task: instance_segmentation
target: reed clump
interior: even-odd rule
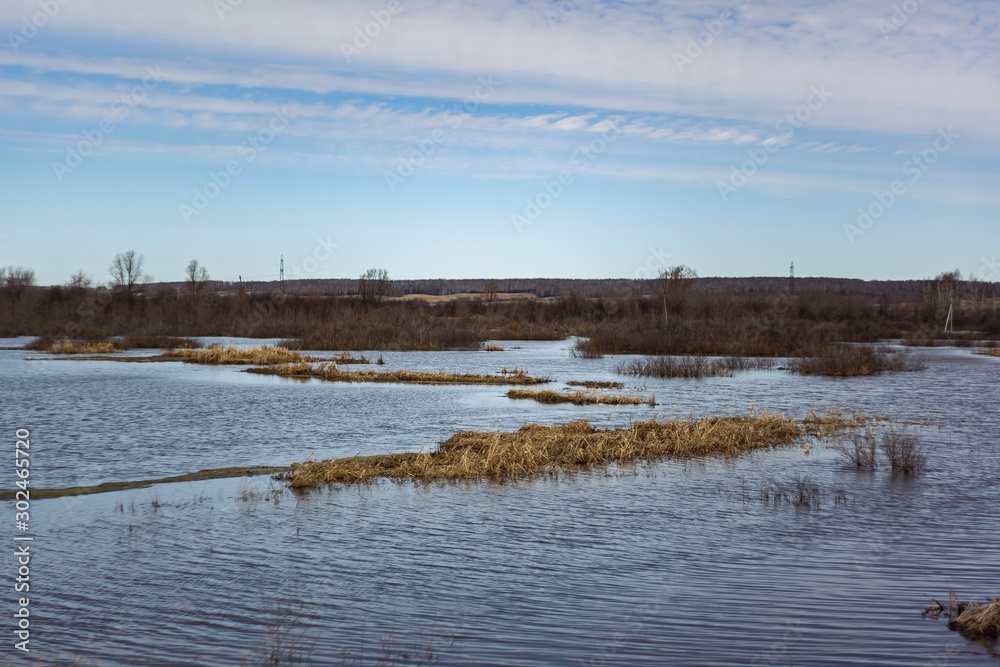
[[[956,631],[964,637],[971,640],[993,642],[1000,638],[1000,595],[990,603],[983,605],[974,600],[967,603],[960,602],[954,590],[949,590],[949,603],[946,607],[936,600],[932,598],[932,605],[922,610],[922,616],[929,616],[936,619],[943,614],[948,620],[949,629]]]
[[[596,404],[619,405],[639,405],[644,403],[655,407],[655,395],[644,397],[632,394],[608,394],[593,389],[585,391],[563,392],[548,390],[510,389],[506,397],[513,399],[529,399],[546,404],[571,403],[577,405]]]
[[[528,375],[527,371],[516,366],[511,369],[504,367],[499,375],[460,374],[401,370],[393,371],[348,371],[339,369],[333,361],[314,365],[304,361],[283,365],[278,365],[249,368],[246,372],[291,377],[307,377],[330,381],[349,382],[432,384],[480,384],[503,385],[534,385],[547,383],[552,380],[547,376],[535,377]]]
[[[832,344],[813,349],[804,356],[790,360],[789,368],[792,372],[809,375],[820,375],[836,377],[869,376],[888,372],[907,372],[924,370],[926,365],[921,357],[913,357],[907,352],[893,352],[883,345],[870,345],[866,344],[854,345]]]
[[[622,382],[608,381],[568,381],[565,383],[569,386],[579,386],[594,389],[619,389],[624,386]]]
[[[735,456],[755,450],[792,444],[809,433],[804,426],[780,413],[755,410],[743,416],[732,416],[640,421],[627,428],[599,430],[584,420],[554,426],[525,425],[515,432],[491,432],[469,431],[456,433],[433,451],[356,457],[305,463],[282,477],[294,488],[314,487],[336,483],[365,483],[384,478],[396,480],[447,481],[491,480],[499,482],[536,477],[548,473],[566,472],[611,464],[650,462],[670,457]]]
[[[722,376],[728,376],[735,372],[756,369],[772,369],[776,362],[773,358],[759,357],[727,357],[715,359],[693,356],[681,357],[659,356],[651,356],[622,363],[615,369],[618,374],[642,377],[673,378],[696,378]]]
[[[996,347],[989,348],[984,348],[976,351],[976,354],[987,356],[1000,357],[1000,348]]]
[[[490,343],[485,343],[481,348],[482,351],[493,352],[500,352],[504,351],[504,346]]]
[[[297,351],[290,351],[287,347],[265,345],[248,349],[239,349],[232,346],[225,347],[214,345],[208,348],[191,350],[164,351],[159,358],[163,360],[174,360],[197,364],[210,365],[254,365],[299,364],[314,361],[322,361],[322,359],[303,355]]]

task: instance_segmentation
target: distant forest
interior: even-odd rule
[[[586,298],[633,293],[642,295],[653,293],[649,281],[630,279],[586,279],[518,278],[514,279],[464,279],[392,280],[393,295],[424,294],[439,296],[466,293],[485,293],[489,282],[495,283],[497,293],[520,294],[533,294],[539,298],[556,297],[573,293]],[[809,292],[882,296],[905,301],[920,298],[927,280],[869,281],[857,279],[804,277],[795,279],[793,284],[785,277],[744,277],[738,278],[700,277],[693,280],[692,290],[703,293],[729,294]],[[286,280],[283,286],[277,281],[245,281],[242,289],[255,293],[276,293],[335,296],[358,294],[358,279],[310,279],[306,280]],[[223,293],[240,291],[240,282],[211,281],[205,286],[208,290]],[[162,288],[186,290],[186,283],[154,283],[143,286],[144,291],[156,291]]]

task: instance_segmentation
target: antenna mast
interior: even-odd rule
[[[790,267],[789,288],[789,293],[794,295],[794,262],[792,262]]]
[[[284,268],[283,253],[280,259],[279,282],[280,280],[280,292],[284,295]]]

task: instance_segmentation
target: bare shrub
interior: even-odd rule
[[[858,433],[852,433],[846,440],[832,445],[831,449],[837,452],[848,462],[854,464],[857,468],[868,469],[877,469],[876,453],[878,448],[878,439],[871,429]]]
[[[883,434],[879,448],[888,461],[892,471],[908,475],[918,474],[924,470],[926,465],[926,458],[916,437],[897,431],[890,431]]]

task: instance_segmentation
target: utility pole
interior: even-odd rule
[[[790,267],[789,288],[789,293],[794,295],[794,262],[792,262]]]
[[[284,268],[283,253],[280,259],[279,282],[280,280],[280,293],[284,295]]]

